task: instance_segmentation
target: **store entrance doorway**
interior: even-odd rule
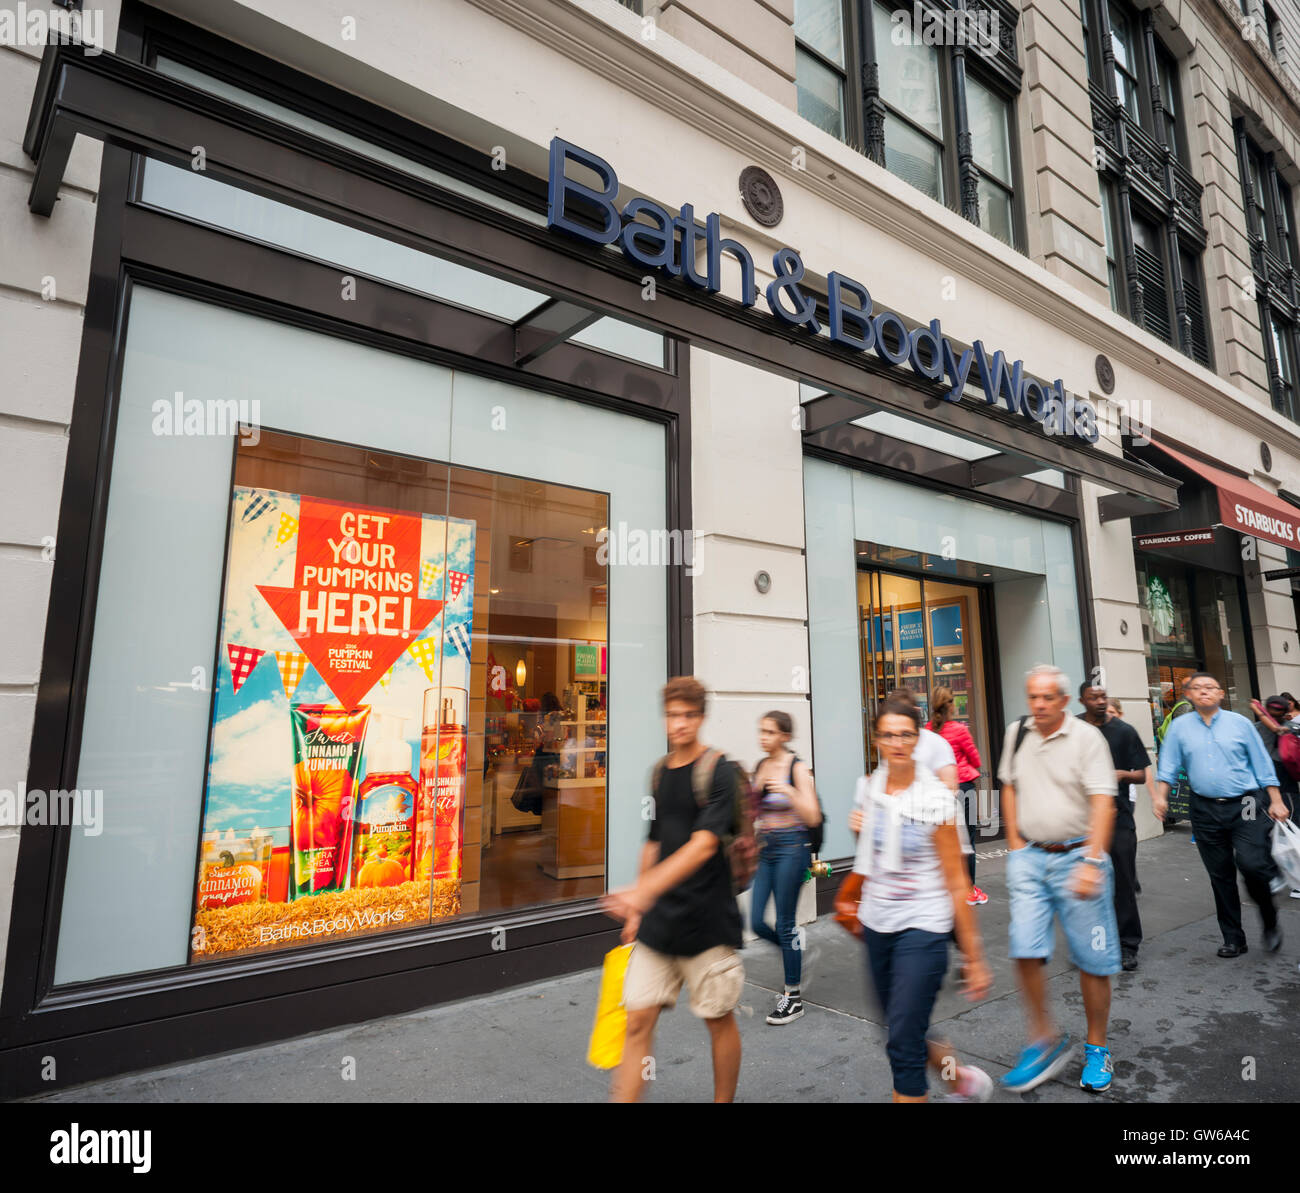
[[[981,775],[974,783],[980,793],[980,822],[991,827],[1001,819],[995,815],[996,793],[992,782],[991,719],[987,697],[986,652],[990,644],[989,600],[986,586],[868,567],[857,572],[865,745],[869,771],[877,765],[873,729],[877,708],[891,690],[905,687],[914,693],[926,722],[931,718],[935,690],[946,686],[954,696],[954,718],[967,726],[981,755]]]

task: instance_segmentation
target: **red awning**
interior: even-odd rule
[[[1300,510],[1255,483],[1195,459],[1168,446],[1153,435],[1148,435],[1152,444],[1214,486],[1218,495],[1221,520],[1224,527],[1248,535],[1256,536],[1280,545],[1300,550]]]

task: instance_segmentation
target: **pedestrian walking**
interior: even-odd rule
[[[708,701],[704,686],[695,677],[675,677],[662,689],[669,753],[655,769],[649,834],[642,850],[636,884],[610,893],[601,901],[606,912],[624,923],[622,943],[635,941],[624,983],[627,1030],[623,1059],[613,1078],[611,1098],[619,1102],[637,1101],[642,1096],[653,1051],[654,1031],[662,1008],[674,1006],[683,984],[689,988],[691,1013],[705,1021],[711,1037],[715,1102],[733,1102],[741,1059],[741,1037],[733,1015],[743,990],[742,926],[727,856],[721,847],[736,831],[736,778],[732,762],[704,745],[699,736]]]
[[[784,972],[784,992],[765,1021],[770,1025],[785,1025],[803,1016],[801,987],[807,951],[796,926],[797,901],[813,855],[811,829],[821,824],[822,816],[810,769],[788,748],[793,732],[793,720],[783,711],[765,713],[759,724],[759,740],[765,755],[754,769],[753,786],[757,807],[755,826],[759,846],[758,865],[751,893],[751,927],[758,937],[780,947]],[[768,898],[775,899],[776,930],[765,921]]]
[[[1124,716],[1121,703],[1118,699],[1111,698],[1108,702],[1106,710],[1107,719]]]
[[[1012,1070],[1001,1079],[1006,1089],[1025,1092],[1057,1074],[1070,1059],[1070,1037],[1054,1026],[1047,1001],[1046,966],[1054,946],[1054,919],[1062,926],[1072,962],[1079,970],[1087,1027],[1081,1087],[1097,1092],[1111,1087],[1114,1067],[1107,1040],[1112,975],[1120,970],[1121,958],[1113,898],[1113,867],[1108,854],[1117,788],[1114,765],[1105,739],[1097,728],[1067,714],[1071,689],[1064,671],[1044,663],[1027,672],[1026,691],[1030,715],[1008,726],[999,769],[1008,850],[1006,872],[1010,903],[1010,950],[1028,1016],[1029,1041]]]
[[[955,755],[958,781],[957,798],[962,807],[970,851],[966,855],[970,878],[970,888],[966,900],[972,907],[988,903],[988,895],[976,885],[976,856],[974,845],[978,837],[979,816],[977,782],[982,764],[977,746],[967,726],[955,718],[955,699],[951,689],[942,685],[933,691],[931,698],[932,716],[925,729],[942,736]]]
[[[1110,751],[1117,784],[1114,825],[1109,852],[1114,869],[1114,904],[1120,941],[1122,970],[1131,971],[1138,967],[1138,953],[1142,939],[1142,928],[1137,902],[1136,856],[1137,846],[1133,786],[1146,781],[1150,769],[1148,755],[1136,731],[1118,717],[1108,717],[1107,710],[1109,706],[1104,686],[1095,681],[1085,681],[1080,685],[1079,698],[1085,709],[1080,719],[1100,730]]]
[[[1290,814],[1280,794],[1276,772],[1258,733],[1247,718],[1221,707],[1224,692],[1216,677],[1202,671],[1190,676],[1184,690],[1195,712],[1171,722],[1158,757],[1158,784],[1153,802],[1157,815],[1162,815],[1172,784],[1184,770],[1190,783],[1190,818],[1197,847],[1213,888],[1218,922],[1224,942],[1217,955],[1230,959],[1248,952],[1237,882],[1239,871],[1249,894],[1260,910],[1265,948],[1272,953],[1280,947],[1282,936],[1269,884],[1277,876],[1269,848],[1269,819],[1286,820]]]
[[[913,761],[931,772],[955,794],[959,785],[957,761],[953,749],[946,739],[938,733],[922,726],[913,753]],[[920,714],[915,692],[907,688],[898,688],[889,692],[886,699],[911,704]]]
[[[1281,796],[1290,814],[1294,818],[1300,798],[1300,785],[1294,772],[1300,757],[1300,713],[1288,695],[1271,696],[1261,704],[1258,700],[1251,700],[1252,707],[1260,718],[1256,728],[1273,763]],[[1300,899],[1300,888],[1293,888],[1280,873],[1271,884],[1272,894],[1278,894],[1289,889],[1290,898]]]
[[[958,1064],[950,1044],[930,1034],[930,1015],[948,965],[948,944],[954,933],[964,957],[963,978],[968,999],[983,998],[992,984],[974,914],[966,901],[968,881],[958,826],[960,815],[952,792],[912,756],[921,732],[921,717],[915,703],[890,696],[881,704],[873,726],[883,765],[858,781],[858,802],[864,809],[864,830],[860,835],[853,869],[836,898],[837,919],[865,942],[868,975],[884,1013],[894,1103],[928,1101],[927,1066],[937,1072],[947,1091],[945,1100],[965,1102],[987,1101],[993,1080],[980,1068]]]

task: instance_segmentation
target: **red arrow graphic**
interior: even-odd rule
[[[294,587],[257,586],[260,592],[345,709],[357,706],[372,687],[440,612],[444,602],[418,597],[422,519],[420,515],[304,497],[300,501]]]

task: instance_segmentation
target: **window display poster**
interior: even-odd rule
[[[943,606],[932,607],[930,612],[932,641],[935,649],[951,648],[962,645],[961,606],[956,604]]]
[[[459,912],[465,790],[475,539],[474,522],[237,485],[233,498],[191,947],[192,960],[412,926]]]

